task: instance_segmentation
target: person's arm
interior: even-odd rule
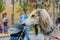
[[[19,19],[18,23],[21,24],[22,20],[21,22],[22,17],[20,16],[19,15]]]
[[[27,13],[26,15],[26,19],[29,17]]]
[[[5,22],[8,22],[9,21],[8,17],[5,17]]]

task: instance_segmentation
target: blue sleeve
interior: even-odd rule
[[[22,24],[22,19],[21,21],[22,17],[23,16],[19,16],[19,24]]]
[[[26,14],[26,20],[28,18],[28,14]]]

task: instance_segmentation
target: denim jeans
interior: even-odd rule
[[[26,27],[24,28],[25,32],[25,33],[27,40],[30,40],[30,35],[29,37],[30,33],[29,35],[30,27]]]
[[[4,28],[3,27],[3,32],[7,32],[8,31],[8,27],[7,22],[3,22]]]
[[[18,37],[10,37],[10,39],[8,40],[18,40],[20,38]]]

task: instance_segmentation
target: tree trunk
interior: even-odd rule
[[[2,14],[0,12],[0,22],[2,22]]]
[[[53,21],[55,22],[57,15],[57,11],[56,4],[56,0],[53,0]]]

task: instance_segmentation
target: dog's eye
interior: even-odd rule
[[[33,17],[35,17],[35,15],[30,16]]]

